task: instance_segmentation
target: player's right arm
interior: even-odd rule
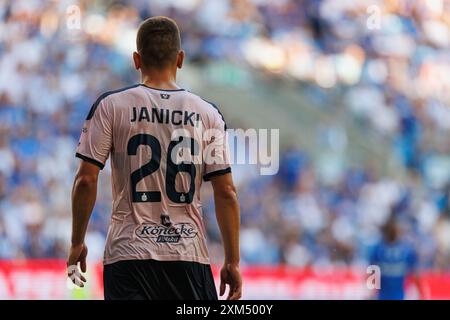
[[[93,105],[84,124],[76,154],[81,160],[74,182],[72,193],[72,228],[71,245],[67,262],[68,274],[74,284],[82,287],[86,280],[79,272],[78,263],[80,263],[81,271],[86,273],[86,258],[88,250],[84,242],[85,237],[90,217],[96,201],[97,185],[99,172],[104,166],[112,147],[112,116],[110,112],[110,108],[104,98],[100,97]]]
[[[82,160],[74,180],[72,195],[72,228],[71,245],[67,262],[68,269],[68,274],[74,284],[83,287],[86,280],[84,276],[78,273],[78,263],[80,263],[81,270],[84,274],[87,268],[86,259],[88,251],[84,241],[89,220],[96,200],[97,188],[97,184],[100,168],[92,163]]]
[[[239,269],[239,263],[240,259],[239,246],[240,215],[236,189],[233,183],[231,173],[218,175],[211,178],[212,188],[213,186],[217,221],[221,232],[224,247],[225,257],[225,261],[220,273],[220,295],[224,295],[226,285],[229,286],[228,300],[238,300],[242,294],[242,281]]]

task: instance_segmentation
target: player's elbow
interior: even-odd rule
[[[226,184],[219,187],[221,188],[216,188],[214,191],[216,198],[218,198],[224,201],[231,202],[237,202],[237,192],[236,187],[232,184]]]
[[[96,187],[97,185],[98,175],[84,173],[80,173],[76,175],[74,185],[78,188],[89,188]]]

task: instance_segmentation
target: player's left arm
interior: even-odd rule
[[[410,268],[412,279],[417,290],[419,295],[419,299],[426,299],[427,295],[425,290],[425,286],[422,280],[422,278],[419,269],[418,262],[418,258],[416,250],[412,248],[408,261]]]
[[[416,270],[413,274],[413,280],[416,287],[418,291],[420,300],[426,299],[427,296],[425,292],[425,287],[422,280],[419,272],[417,271]]]
[[[78,269],[79,262],[82,273],[86,272],[87,266],[86,267],[87,248],[84,241],[89,220],[96,201],[98,174],[99,176],[100,167],[83,160],[80,163],[74,182],[72,193],[72,229],[71,246],[67,263],[69,276],[73,282],[81,287],[86,280],[83,275],[79,274]]]

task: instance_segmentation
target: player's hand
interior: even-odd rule
[[[223,296],[225,292],[226,286],[227,284],[229,287],[229,291],[228,295],[227,300],[237,300],[241,298],[242,292],[242,281],[240,272],[238,264],[233,264],[225,263],[221,270],[220,275],[220,296]]]
[[[84,243],[79,245],[72,245],[69,252],[69,256],[67,262],[67,272],[68,276],[74,284],[80,287],[84,287],[84,283],[86,282],[86,278],[80,273],[78,266],[78,261],[80,264],[81,270],[84,274],[87,268],[86,259],[88,252],[87,246]]]

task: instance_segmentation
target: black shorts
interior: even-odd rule
[[[218,300],[216,289],[214,282],[210,265],[193,262],[178,261],[134,260],[128,260],[109,264],[104,266],[104,294],[105,300],[214,300]]]

